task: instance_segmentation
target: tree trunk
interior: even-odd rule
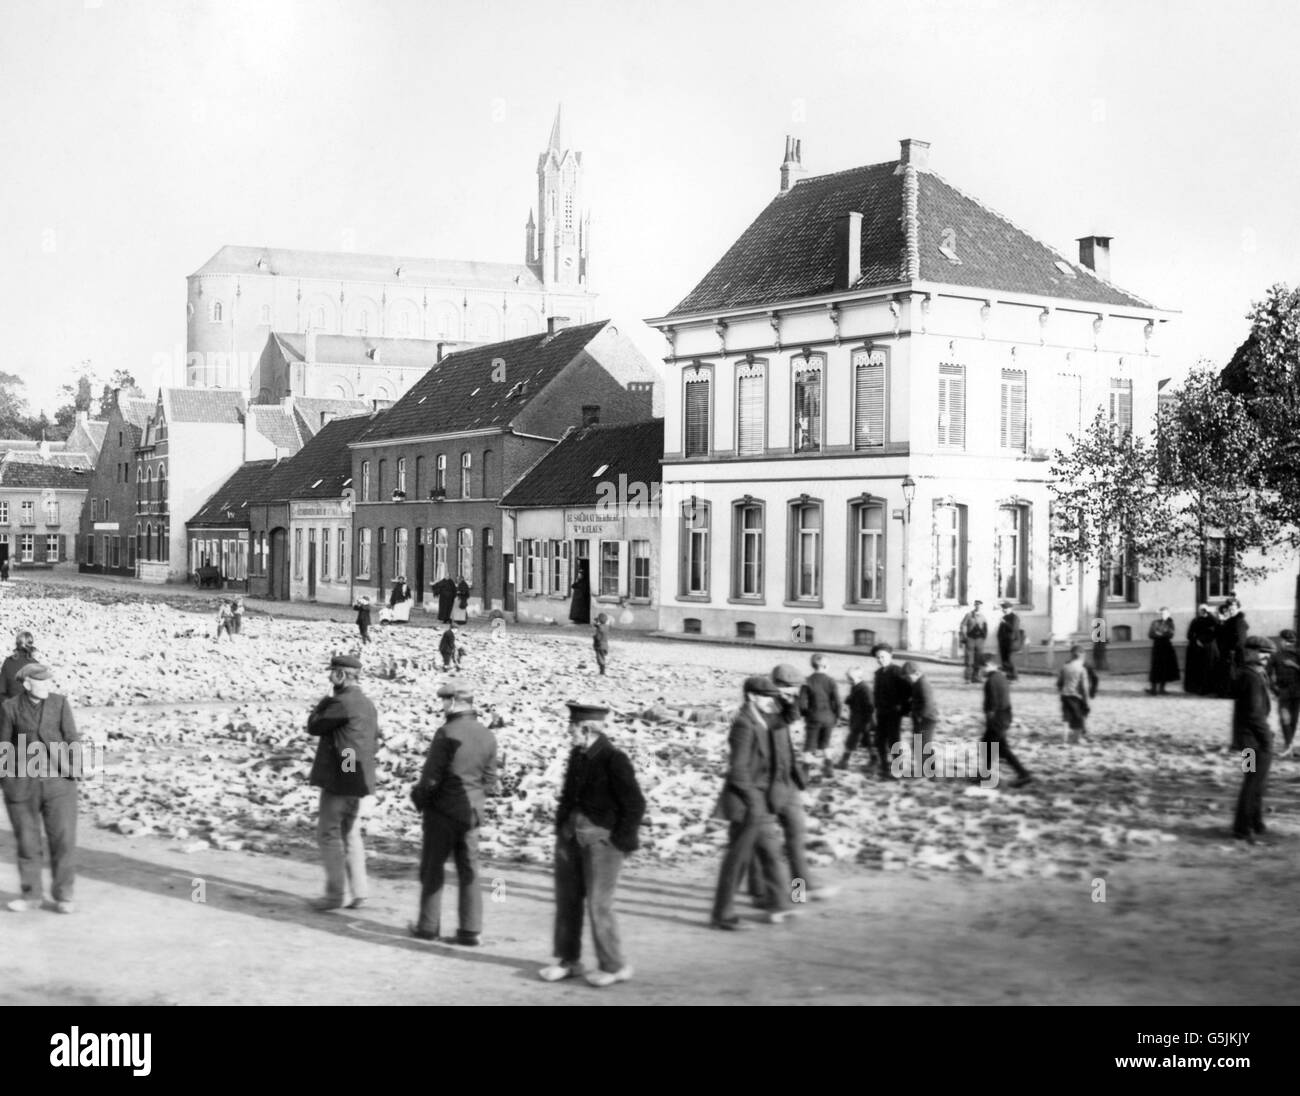
[[[1093,628],[1093,657],[1094,667],[1098,672],[1108,670],[1107,657],[1107,638],[1106,607],[1108,591],[1108,576],[1104,568],[1098,583],[1097,619]]]

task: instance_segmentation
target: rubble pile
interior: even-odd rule
[[[304,729],[310,706],[329,689],[325,671],[331,653],[358,649],[351,624],[249,617],[241,637],[215,644],[208,616],[149,598],[14,596],[4,599],[9,627],[31,629],[61,691],[71,697],[84,735],[105,746],[107,770],[84,785],[84,804],[100,825],[128,834],[157,834],[191,850],[210,846],[259,852],[312,841],[318,791],[307,784],[316,741]],[[864,775],[861,751],[848,770],[814,772],[807,792],[809,851],[814,866],[847,861],[882,869],[962,872],[997,877],[1045,876],[1087,879],[1108,862],[1147,855],[1190,830],[1222,825],[1236,774],[1223,752],[1229,705],[1213,700],[1099,697],[1087,745],[1065,747],[1055,692],[1041,679],[1017,684],[1011,742],[1038,782],[1018,791],[954,778],[886,781]],[[510,632],[498,643],[485,628],[470,627],[462,679],[473,688],[480,717],[499,736],[502,795],[490,799],[481,845],[488,858],[544,862],[552,856],[554,807],[568,754],[565,699],[601,698],[614,710],[609,736],[632,758],[648,803],[640,857],[658,862],[713,855],[725,842],[725,825],[711,818],[726,762],[728,721],[738,701],[739,676],[706,666],[667,667],[642,658],[626,678],[596,677],[584,636]],[[447,679],[437,655],[436,629],[375,628],[375,642],[363,649],[364,687],[380,711],[379,793],[368,803],[366,829],[372,839],[412,849],[420,839],[419,818],[408,797],[442,715],[435,689]],[[940,753],[966,758],[982,727],[979,690],[937,677]]]

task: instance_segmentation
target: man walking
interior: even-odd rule
[[[329,677],[333,692],[317,703],[308,720],[307,732],[319,738],[309,783],[321,789],[317,837],[326,873],[326,893],[311,903],[321,913],[344,907],[345,889],[351,888],[350,908],[360,908],[369,896],[362,833],[363,802],[377,787],[375,760],[378,738],[378,726],[376,708],[359,687],[360,659],[351,655],[335,655],[330,662]]]
[[[939,718],[939,712],[931,683],[915,663],[909,661],[903,665],[902,670],[910,686],[910,697],[912,728],[913,773],[920,776],[924,758],[930,755],[934,734]]]
[[[887,643],[878,643],[871,652],[880,666],[875,675],[875,689],[877,736],[877,749],[881,764],[882,778],[893,779],[892,754],[900,739],[902,718],[910,712],[910,684],[899,667],[892,661],[892,647]]]
[[[1014,611],[1011,601],[1004,599],[1000,604],[1003,614],[997,630],[997,642],[1002,671],[1008,680],[1016,680],[1018,675],[1012,659],[1013,652],[1020,649],[1022,639],[1019,616]]]
[[[1271,641],[1264,637],[1252,636],[1245,640],[1243,647],[1243,667],[1234,684],[1233,734],[1232,750],[1241,754],[1244,775],[1238,798],[1232,836],[1252,844],[1266,829],[1263,819],[1263,798],[1272,757],[1272,736],[1268,720],[1271,706],[1266,671],[1266,662],[1275,649]]]
[[[480,826],[486,810],[486,794],[497,792],[497,742],[493,733],[476,718],[472,693],[462,686],[447,683],[437,690],[447,719],[433,737],[419,782],[412,788],[412,799],[422,815],[424,837],[420,867],[421,895],[418,921],[408,928],[413,936],[427,941],[440,938],[442,892],[447,858],[454,857],[458,879],[458,933],[444,942],[478,947],[482,929],[482,897],[480,887],[478,853]]]
[[[1033,778],[1016,757],[1005,738],[1012,719],[1012,711],[1009,686],[1005,674],[996,664],[996,656],[990,652],[985,654],[982,669],[984,680],[984,710],[986,729],[980,741],[987,748],[997,744],[999,763],[1004,759],[1018,776],[1011,786],[1020,787],[1029,783]],[[987,767],[992,768],[991,757]]]
[[[824,672],[826,660],[823,654],[814,654],[811,659],[813,672],[804,682],[799,692],[800,709],[805,722],[804,753],[815,755],[824,765],[834,727],[838,724],[841,712],[841,702],[836,684],[832,677]]]
[[[585,975],[589,985],[604,987],[630,979],[634,969],[625,963],[613,909],[614,893],[624,858],[636,850],[645,804],[630,759],[607,739],[603,729],[610,709],[602,705],[568,702],[571,749],[556,817],[557,838],[555,862],[556,914],[554,939],[555,961],[538,973],[547,982],[559,981],[582,973],[581,955],[584,899],[589,913],[599,967]]]
[[[984,647],[988,634],[988,623],[981,611],[982,601],[974,600],[972,609],[963,618],[958,627],[958,637],[964,652],[964,676],[967,683],[978,683]]]
[[[7,904],[10,911],[25,912],[42,903],[42,828],[49,851],[52,873],[52,893],[57,913],[70,914],[74,909],[76,825],[78,804],[77,773],[79,748],[69,749],[80,740],[67,698],[51,691],[51,673],[43,664],[32,662],[23,665],[16,676],[25,693],[0,702],[0,742],[15,768],[0,781],[17,848],[21,896]]]

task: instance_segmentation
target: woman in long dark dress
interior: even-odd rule
[[[438,620],[442,623],[450,623],[452,610],[456,595],[456,585],[449,577],[444,577],[432,585],[431,591],[438,597]]]
[[[1201,604],[1187,631],[1187,648],[1184,681],[1184,692],[1196,695],[1213,695],[1216,691],[1216,680],[1218,657],[1218,650],[1216,641],[1217,625],[1208,604]]]
[[[572,594],[571,607],[569,616],[572,622],[582,624],[590,624],[590,597],[589,562],[585,559],[577,559],[577,577],[571,586]]]
[[[1235,599],[1228,599],[1220,608],[1216,636],[1219,658],[1217,679],[1219,697],[1232,698],[1235,683],[1244,664],[1245,642],[1249,632],[1249,626]]]
[[[1159,616],[1150,626],[1148,636],[1153,642],[1149,675],[1150,686],[1147,691],[1150,695],[1166,695],[1166,683],[1181,679],[1176,652],[1173,646],[1173,638],[1176,632],[1172,617],[1168,609],[1162,607]]]

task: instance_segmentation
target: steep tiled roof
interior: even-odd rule
[[[602,483],[620,484],[620,475],[625,475],[627,485],[660,483],[660,460],[663,450],[664,425],[662,418],[645,422],[623,425],[598,425],[581,428],[563,438],[508,491],[501,501],[501,507],[529,507],[592,506],[603,499],[599,489]]]
[[[252,421],[251,425],[276,448],[285,450],[290,454],[296,453],[302,446],[303,440],[299,433],[297,420],[293,413],[278,405],[254,405],[248,405],[247,412]]]
[[[273,460],[260,460],[245,463],[239,467],[186,524],[191,525],[242,525],[248,521],[248,504],[264,500],[271,474],[277,463]]]
[[[375,421],[388,412],[380,412],[377,416],[367,415],[335,419],[324,425],[320,430],[287,465],[289,470],[282,489],[283,498],[338,498],[352,475],[352,456],[347,446],[355,440]]]
[[[501,427],[511,422],[605,327],[607,320],[563,329],[552,336],[541,334],[459,351],[432,368],[359,439],[367,441]],[[505,362],[506,382],[492,379],[498,362]]]
[[[79,465],[71,466],[61,463],[30,461],[14,459],[15,454],[10,454],[0,464],[0,486],[38,489],[53,488],[88,489],[91,479],[92,468],[84,461]]]
[[[132,397],[122,397],[119,401],[119,405],[124,421],[138,431],[143,431],[156,406],[154,401],[142,398]]]
[[[906,176],[895,160],[801,180],[788,191],[775,197],[710,271],[669,315],[678,315],[800,299],[833,292],[836,263],[836,220],[850,211],[862,212],[861,276],[852,288],[872,288],[920,280],[1092,302],[1149,307],[1149,303],[1100,279],[1087,268],[1066,258],[930,171],[916,170],[915,223],[909,215]],[[960,262],[951,262],[939,249],[948,246]],[[1068,276],[1056,266],[1059,260],[1071,268]]]
[[[225,423],[238,424],[242,422],[245,405],[244,395],[237,390],[219,389],[172,388],[163,390],[168,422],[188,422],[218,424]]]
[[[541,291],[543,287],[537,272],[525,264],[479,262],[378,255],[225,245],[192,276],[211,274],[272,275],[284,277],[454,286],[459,287]]]
[[[295,397],[293,406],[301,429],[304,433],[304,438],[308,438],[320,431],[325,420],[371,413],[371,405],[366,400],[353,400]]]
[[[428,368],[438,361],[439,340],[378,337],[355,335],[318,334],[316,338],[315,362],[327,364],[380,364],[403,368]],[[307,335],[299,333],[275,332],[274,337],[285,360],[292,363],[306,360]],[[442,339],[444,351],[463,344],[454,344]]]

